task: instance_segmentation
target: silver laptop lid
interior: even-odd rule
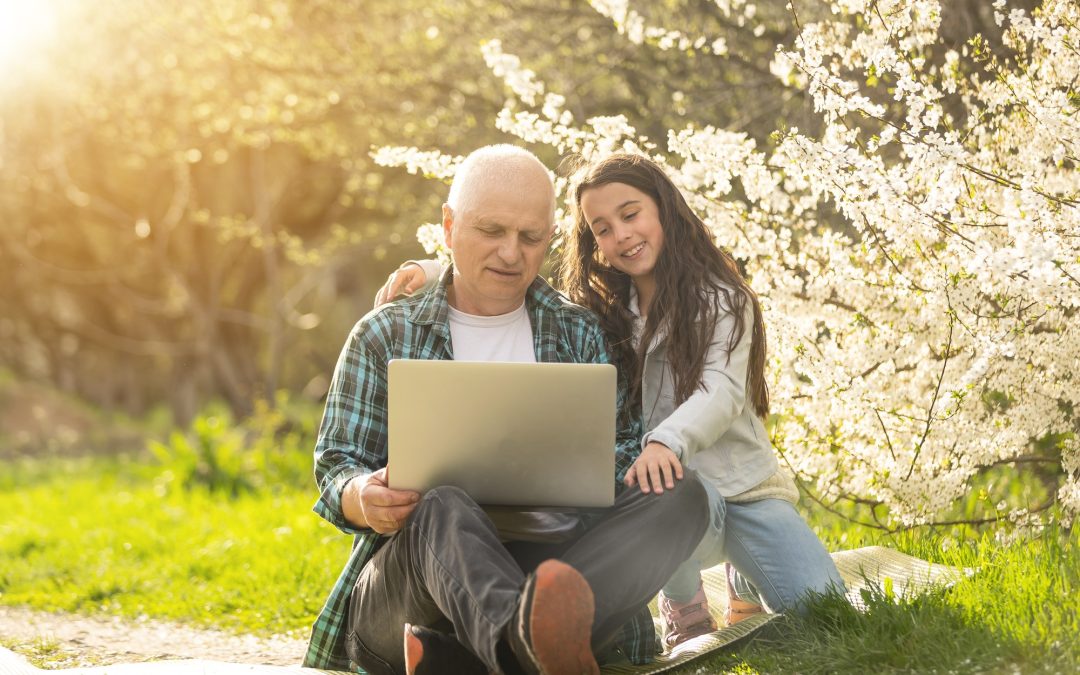
[[[607,507],[614,502],[615,403],[616,371],[613,365],[597,364],[468,362],[419,360],[392,360],[388,365],[388,476],[390,488],[421,491],[442,485],[455,485],[465,490],[478,504],[539,507]]]

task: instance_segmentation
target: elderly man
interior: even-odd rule
[[[387,487],[387,362],[395,358],[608,363],[609,359],[597,322],[587,310],[570,303],[537,276],[553,232],[554,189],[546,169],[532,153],[506,145],[485,147],[471,154],[458,169],[442,214],[447,246],[452,250],[453,264],[431,292],[380,307],[361,319],[352,331],[336,366],[315,452],[317,481],[322,492],[314,510],[357,540],[349,559],[313,629],[305,665],[323,668],[360,667],[370,673],[597,673],[596,650],[617,642],[636,663],[649,659],[653,649],[652,623],[641,610],[696,545],[706,527],[706,495],[698,480],[684,480],[660,495],[625,489],[602,515],[520,512],[494,519],[458,488],[440,487],[421,495]],[[620,416],[615,452],[617,486],[639,450],[640,422]]]

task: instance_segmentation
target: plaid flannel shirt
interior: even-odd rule
[[[313,511],[355,539],[353,549],[324,606],[314,623],[303,665],[316,668],[360,671],[346,656],[345,646],[349,597],[363,567],[387,539],[367,528],[356,528],[345,520],[341,505],[342,489],[351,478],[367,475],[387,465],[387,363],[392,359],[453,359],[445,288],[453,269],[448,269],[440,282],[429,292],[375,309],[360,320],[352,330],[341,353],[332,380],[314,454],[316,479],[321,493]],[[533,330],[535,355],[540,362],[610,363],[604,337],[593,314],[567,300],[539,277],[526,292],[526,306]],[[649,663],[655,652],[655,631],[648,609],[645,605],[621,631],[616,643],[634,664]],[[620,422],[616,435],[616,491],[622,490],[622,479],[640,451],[641,426],[639,418]],[[621,411],[627,392],[621,377],[616,399]]]

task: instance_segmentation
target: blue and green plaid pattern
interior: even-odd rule
[[[352,330],[341,353],[332,380],[314,454],[316,478],[321,494],[313,510],[347,534],[355,535],[354,548],[313,627],[304,666],[343,670],[355,667],[346,656],[345,643],[349,597],[361,570],[386,539],[369,529],[355,528],[344,519],[341,506],[342,488],[352,478],[372,473],[387,464],[387,363],[392,359],[453,359],[445,288],[453,269],[448,269],[441,282],[430,292],[377,308],[361,319]],[[591,312],[571,303],[539,277],[528,289],[526,303],[534,334],[536,360],[545,362],[610,363],[602,331]],[[618,643],[633,663],[649,662],[655,649],[654,626],[645,607],[622,631]],[[616,439],[616,491],[622,489],[622,478],[639,453],[641,433],[640,419],[620,423]],[[627,391],[620,378],[617,403],[621,410]]]

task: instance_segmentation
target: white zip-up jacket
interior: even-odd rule
[[[714,485],[723,497],[732,497],[753,488],[772,476],[779,469],[776,456],[763,424],[747,399],[747,371],[752,337],[753,311],[749,301],[745,308],[744,333],[729,357],[728,345],[735,323],[730,306],[720,296],[721,315],[718,319],[705,361],[701,386],[681,405],[676,406],[673,376],[668,363],[666,337],[658,334],[647,349],[642,378],[642,411],[645,433],[642,440],[642,447],[654,441],[669,447],[685,466],[689,466]],[[632,289],[629,309],[635,316],[635,340],[639,337],[642,324],[636,294]]]

